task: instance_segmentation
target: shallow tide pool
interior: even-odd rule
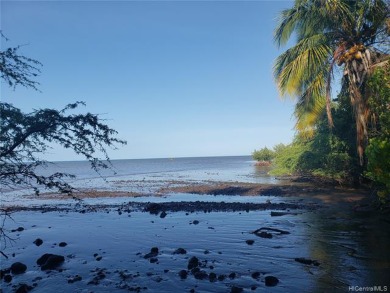
[[[134,212],[118,214],[115,210],[84,213],[74,212],[17,212],[5,220],[7,235],[16,240],[2,244],[1,250],[10,258],[1,257],[1,269],[6,268],[18,261],[27,265],[26,273],[14,276],[10,283],[1,282],[2,292],[13,292],[21,282],[33,287],[33,292],[188,292],[230,292],[236,287],[248,292],[348,292],[349,286],[386,286],[390,275],[389,236],[388,224],[367,213],[355,215],[351,210],[324,208],[319,210],[302,212],[275,217],[271,216],[270,211],[190,213],[181,212],[169,213],[163,218],[143,212]],[[35,261],[46,252],[65,256],[65,261],[58,270],[42,271]],[[263,227],[280,229],[290,234],[271,233],[273,238],[262,238],[250,232]],[[187,267],[191,257],[199,259],[199,269],[207,274],[204,279],[196,278]],[[279,282],[273,287],[266,286],[265,279],[269,276],[276,277]],[[145,256],[154,247],[158,247],[158,253],[153,261]],[[299,263],[294,258],[303,258],[317,261],[319,265]],[[189,271],[187,278],[183,279],[178,275],[181,270]],[[38,247],[32,242],[40,237],[44,243]],[[185,254],[174,253],[179,248],[185,249]],[[10,232],[22,226],[24,231]],[[66,242],[66,247],[60,247],[59,242]],[[209,278],[214,272],[217,279]],[[248,244],[246,240],[254,240],[253,244]],[[82,279],[74,281],[77,274]]]

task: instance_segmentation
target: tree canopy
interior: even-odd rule
[[[331,90],[336,66],[340,66],[342,74],[341,87],[349,96],[356,125],[357,150],[362,164],[364,150],[368,137],[367,124],[371,113],[367,101],[366,83],[375,66],[389,60],[389,21],[390,11],[388,2],[379,0],[360,0],[356,1],[340,0],[296,0],[292,8],[282,11],[275,33],[275,41],[279,46],[285,45],[292,35],[297,36],[297,43],[278,57],[274,67],[274,73],[281,95],[290,95],[298,98],[295,112],[297,119],[296,129],[306,136],[311,136],[315,130],[315,125],[322,113],[326,109],[329,125],[333,127]]]
[[[98,172],[102,168],[109,168],[110,162],[107,150],[127,142],[116,137],[117,132],[105,124],[103,119],[99,115],[90,113],[80,114],[72,114],[71,111],[84,104],[82,101],[66,105],[62,110],[50,109],[39,109],[29,113],[24,113],[19,109],[8,103],[0,102],[0,185],[4,187],[27,186],[34,188],[35,192],[39,193],[40,188],[56,189],[62,192],[72,192],[73,188],[64,179],[74,175],[58,172],[45,176],[37,173],[37,167],[45,166],[50,163],[42,159],[42,155],[55,143],[80,155],[90,162],[91,168]],[[23,86],[37,90],[38,83],[33,78],[37,76],[40,71],[41,62],[18,54],[19,46],[0,51],[0,67],[1,77],[10,87]]]

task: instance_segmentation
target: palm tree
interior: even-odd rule
[[[281,12],[279,22],[274,34],[276,43],[280,46],[286,44],[293,34],[297,37],[297,43],[278,57],[274,66],[274,73],[281,96],[289,95],[298,98],[295,111],[297,119],[296,128],[302,134],[311,136],[315,130],[315,124],[321,114],[326,109],[329,125],[333,126],[331,111],[332,104],[331,89],[335,69],[338,65],[342,70],[342,87],[349,95],[356,123],[358,153],[362,165],[364,149],[367,137],[367,123],[370,112],[366,103],[365,88],[367,79],[373,68],[377,64],[389,61],[390,40],[389,40],[390,24],[389,20],[390,12],[389,4],[385,1],[373,0],[295,0],[294,6]]]

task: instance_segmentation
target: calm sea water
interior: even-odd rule
[[[105,170],[101,170],[100,174],[91,169],[89,162],[83,161],[57,162],[49,164],[47,168],[39,171],[42,174],[49,175],[55,172],[62,172],[76,175],[76,179],[70,181],[76,187],[110,190],[133,191],[141,191],[139,190],[134,190],[134,182],[142,182],[142,188],[150,188],[151,184],[155,184],[159,182],[174,181],[223,181],[232,182],[275,183],[279,182],[275,178],[267,174],[269,170],[266,168],[257,166],[250,156],[230,156],[228,157],[206,157],[184,158],[143,159],[123,160],[113,160],[111,169]]]
[[[100,174],[110,178],[117,177],[121,177],[134,175],[151,176],[156,174],[175,173],[191,173],[200,175],[203,178],[202,174],[220,172],[233,181],[237,175],[247,176],[255,178],[264,176],[265,174],[256,169],[254,162],[250,156],[229,156],[227,157],[204,157],[180,158],[137,159],[112,160],[112,170],[102,170]],[[50,163],[46,169],[39,171],[43,174],[47,174],[55,172],[61,172],[70,173],[76,175],[78,179],[94,178],[101,177],[91,169],[89,162],[85,161],[68,161],[66,162],[56,162]]]

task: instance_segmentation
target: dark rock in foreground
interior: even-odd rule
[[[33,288],[33,287],[26,284],[20,284],[18,289],[15,290],[15,293],[23,293],[31,291]]]
[[[188,252],[183,248],[179,248],[175,250],[173,254],[185,254]]]
[[[274,228],[263,227],[261,228],[256,230],[251,233],[255,234],[257,236],[264,238],[272,238],[273,236],[272,232],[273,233],[276,235],[290,234],[290,232]]]
[[[61,265],[65,260],[65,258],[64,257],[60,255],[50,254],[43,254],[37,261],[37,263],[40,267],[41,265],[41,270],[51,270],[55,269]]]
[[[278,278],[277,278],[273,276],[266,276],[265,279],[265,285],[268,286],[276,286],[279,282]]]
[[[189,260],[188,265],[188,269],[191,270],[199,266],[199,261],[197,257],[193,257]]]
[[[10,268],[12,274],[17,275],[15,274],[20,274],[24,273],[27,269],[27,266],[25,264],[18,262],[16,262],[12,264]]]
[[[43,240],[39,238],[37,238],[33,243],[37,246],[39,246],[43,244]]]
[[[150,253],[147,253],[144,257],[145,259],[154,258],[158,255],[159,251],[160,250],[156,247],[152,247]]]

